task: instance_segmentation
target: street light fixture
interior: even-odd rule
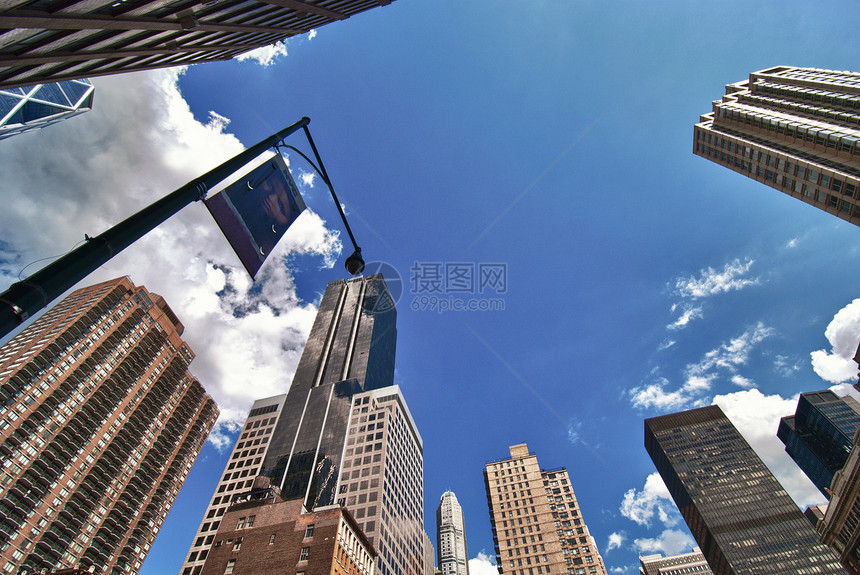
[[[223,181],[269,148],[288,147],[297,151],[311,163],[328,186],[355,250],[345,261],[345,267],[351,275],[358,275],[364,268],[361,250],[355,240],[308,129],[310,118],[304,117],[297,122],[271,135],[201,176],[195,179],[99,235],[94,237],[86,236],[86,242],[25,279],[13,284],[0,295],[0,339],[4,336],[127,247],[193,201],[204,200],[209,190]],[[283,143],[284,138],[303,128],[318,163],[319,168],[297,149]]]

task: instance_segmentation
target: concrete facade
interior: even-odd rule
[[[454,493],[447,490],[442,496],[436,514],[438,565],[441,575],[469,575],[467,544],[466,542],[464,516],[461,507]]]
[[[709,567],[700,549],[696,547],[689,553],[687,553],[664,557],[660,554],[656,554],[645,556],[640,556],[640,575],[685,575],[689,574],[710,575],[713,573]]]
[[[725,96],[713,103],[711,112],[701,116],[694,129],[693,153],[783,192],[849,222],[860,225],[860,74],[854,72],[778,66],[750,74],[749,79],[727,85]]]

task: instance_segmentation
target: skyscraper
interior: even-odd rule
[[[700,549],[696,547],[691,552],[665,557],[659,554],[644,556],[640,556],[640,575],[685,575],[689,574],[712,575],[713,573],[709,567]]]
[[[851,397],[839,397],[830,390],[800,394],[795,415],[783,417],[780,422],[777,435],[786,446],[786,451],[822,493],[829,499],[829,489],[835,473],[844,467],[853,443],[853,437],[860,425],[860,403]]]
[[[181,338],[183,326],[161,297],[135,285],[126,277],[74,291],[0,349],[0,552],[0,571],[7,573],[77,567],[112,573],[137,573],[219,413],[216,406],[187,369],[194,355]]]
[[[334,281],[328,284],[284,403],[283,409],[290,417],[279,418],[263,462],[263,471],[281,491],[283,499],[304,498],[307,510],[336,503],[336,484],[340,474],[353,397],[358,393],[393,385],[396,338],[396,312],[382,275]]]
[[[250,489],[256,475],[262,475],[278,492],[278,501],[279,508],[293,510],[281,514],[283,521],[296,523],[295,513],[309,514],[336,505],[345,506],[364,535],[377,551],[377,571],[384,575],[425,573],[427,539],[423,523],[423,442],[399,388],[393,385],[396,315],[382,275],[331,282],[322,298],[318,313],[287,395],[256,401],[204,518],[181,574],[196,575],[209,566],[209,554],[217,539],[221,516],[231,512],[234,501]]]
[[[510,446],[510,458],[486,463],[484,475],[498,566],[500,574],[527,575],[566,573],[573,575],[598,574],[605,575],[606,571],[595,542],[588,532],[565,468],[541,470],[535,455],[530,453],[526,444]]]
[[[817,535],[793,501],[718,406],[710,406],[645,420],[645,447],[715,575],[744,574],[755,575],[797,573],[845,574],[844,570],[831,550],[819,543]]]
[[[90,110],[93,104],[94,89],[89,80],[83,79],[47,84],[39,84],[22,88],[0,89],[0,139],[44,127],[81,114]]]
[[[260,475],[263,457],[281,411],[286,394],[255,401],[249,413],[244,426],[238,437],[223,474],[217,485],[195,536],[187,557],[180,570],[181,575],[189,575],[201,573],[221,522],[234,497],[251,489],[255,478]]]
[[[287,38],[354,15],[377,6],[389,4],[391,0],[329,0],[313,2],[302,0],[215,0],[193,3],[176,0],[71,0],[58,5],[54,2],[39,0],[14,0],[4,3],[0,17],[0,88],[11,88],[95,76],[229,59],[250,50],[274,44]]]
[[[468,575],[469,571],[464,519],[462,509],[454,493],[447,490],[442,496],[436,513],[438,567],[443,575]]]
[[[712,111],[701,116],[694,130],[694,153],[860,226],[860,74],[853,72],[778,66],[750,74],[749,79],[727,85],[725,97],[713,102]]]

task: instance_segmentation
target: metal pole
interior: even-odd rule
[[[85,244],[58,259],[27,278],[12,285],[0,295],[0,337],[4,336],[20,324],[113,257],[191,202],[204,199],[208,190],[219,183],[266,150],[296,131],[307,126],[311,119],[304,117],[297,122],[270,136],[152,204],[96,237],[88,238]]]

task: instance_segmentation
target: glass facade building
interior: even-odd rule
[[[321,301],[317,315],[282,409],[290,415],[278,421],[263,462],[263,474],[270,477],[273,485],[279,486],[283,499],[303,498],[307,509],[336,504],[336,484],[340,473],[352,401],[356,394],[393,385],[396,341],[396,312],[382,275],[330,282]]]
[[[710,567],[716,575],[746,574],[750,575],[785,574],[846,574],[832,550],[818,542],[818,536],[791,498],[718,406],[709,406],[645,420],[645,446]]]
[[[63,81],[56,83],[14,88],[0,89],[0,139],[44,127],[81,114],[90,110],[93,104],[94,88],[88,79]]]
[[[853,445],[853,438],[860,425],[860,404],[851,397],[839,397],[830,390],[800,394],[795,415],[783,417],[780,422],[777,435],[786,447],[786,451],[822,493],[830,499],[830,487],[836,472],[843,468]]]
[[[331,282],[327,287],[291,385],[287,394],[255,402],[180,572],[184,575],[198,575],[210,566],[207,562],[223,518],[230,513],[236,498],[251,489],[256,478],[277,489],[279,498],[292,504],[293,513],[310,514],[333,505],[345,507],[377,551],[376,572],[385,575],[433,575],[432,548],[423,526],[423,442],[399,387],[393,385],[396,338],[396,311],[382,275]],[[253,568],[236,561],[236,572]]]
[[[726,86],[726,95],[712,104],[712,111],[701,116],[694,129],[694,153],[826,211],[849,222],[860,225],[860,73],[853,72],[779,66],[750,74],[749,79]]]

